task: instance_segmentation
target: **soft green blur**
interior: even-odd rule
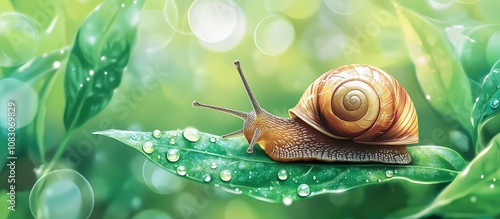
[[[470,161],[474,155],[472,140],[459,124],[435,112],[426,101],[415,76],[415,68],[409,57],[401,29],[392,4],[374,0],[359,0],[346,2],[339,0],[281,1],[211,1],[223,5],[232,5],[233,14],[222,11],[215,21],[222,22],[218,29],[203,29],[212,22],[206,19],[192,31],[189,25],[188,10],[192,4],[199,7],[199,13],[214,10],[228,10],[220,7],[204,8],[203,1],[163,0],[149,0],[144,7],[135,44],[121,83],[107,108],[75,131],[58,167],[74,169],[87,179],[93,191],[94,205],[90,218],[348,218],[379,218],[403,209],[423,207],[431,202],[446,185],[419,185],[403,182],[369,186],[295,202],[290,206],[263,202],[169,175],[160,171],[143,174],[143,166],[153,169],[139,153],[121,143],[90,134],[96,130],[115,129],[150,131],[155,129],[166,130],[194,127],[201,131],[222,135],[241,128],[243,122],[235,117],[202,109],[194,109],[190,104],[195,100],[205,103],[246,111],[252,109],[232,62],[236,59],[240,61],[249,83],[261,106],[271,113],[281,116],[288,116],[288,109],[294,107],[308,85],[326,71],[345,64],[362,63],[377,66],[395,77],[407,91],[415,104],[419,119],[419,145],[439,145],[455,149]],[[492,66],[500,57],[499,1],[494,0],[428,0],[424,1],[402,1],[400,5],[414,10],[434,22],[447,36],[470,81],[473,99],[479,94],[482,80]],[[32,19],[37,35],[21,28],[22,39],[32,44],[20,43],[19,51],[0,33],[0,78],[4,79],[17,67],[31,58],[71,45],[77,30],[85,18],[102,1],[92,0],[0,0],[0,25],[5,13],[16,12],[27,16],[13,16],[13,20]],[[41,124],[46,151],[40,151],[29,144],[17,145],[16,186],[17,190],[16,211],[8,213],[8,218],[30,218],[29,193],[37,181],[36,170],[41,166],[41,154],[50,159],[61,145],[65,132],[63,117],[65,101],[64,90],[64,71],[59,71],[45,103],[45,124]],[[8,174],[6,166],[2,165],[0,175],[2,195],[6,188],[4,182]],[[490,123],[484,130],[494,136],[500,123]],[[18,138],[34,138],[34,136],[18,136]],[[27,109],[26,116],[34,113]],[[5,151],[2,146],[2,163]],[[82,202],[89,201],[82,195]]]

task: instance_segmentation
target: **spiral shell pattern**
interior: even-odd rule
[[[382,70],[372,66],[358,64],[360,65],[347,65],[329,71],[313,82],[305,92],[296,106],[288,111],[292,118],[299,118],[323,133],[338,139],[351,139],[358,143],[378,145],[398,145],[418,143],[418,123],[416,111],[409,96],[402,86],[391,76]]]

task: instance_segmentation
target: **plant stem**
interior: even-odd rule
[[[53,158],[47,167],[46,169],[45,167],[40,177],[50,172],[51,170],[57,163],[61,157],[67,146],[71,136],[73,132],[71,131],[65,135],[65,136],[60,146],[56,152]]]

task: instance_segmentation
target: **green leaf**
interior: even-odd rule
[[[472,106],[472,100],[469,82],[460,64],[444,34],[435,26],[419,14],[398,5],[394,3],[409,52],[411,58],[415,66],[417,79],[423,92],[431,106],[445,117],[450,118],[460,123],[465,130],[472,136],[474,136],[470,118]]]
[[[482,130],[485,124],[493,120],[495,113],[497,116],[499,111],[500,105],[500,61],[498,61],[492,68],[490,72],[484,79],[482,84],[482,88],[474,106],[472,114],[473,123],[476,128],[477,139],[476,146],[476,153],[478,153],[485,148],[487,142],[491,138],[484,138],[482,135]]]
[[[77,32],[72,50],[67,65],[65,77],[65,84],[66,106],[64,116],[64,121],[66,130],[71,130],[80,126],[97,114],[106,107],[112,97],[114,89],[118,87],[120,83],[124,69],[127,64],[132,46],[135,38],[137,26],[144,0],[118,0],[116,1],[106,1],[95,9],[84,22]]]
[[[411,216],[413,218],[421,218],[426,215],[433,214],[442,214],[448,217],[456,218],[460,217],[475,218],[486,215],[496,215],[500,214],[500,179],[500,144],[500,135],[496,135],[485,150],[484,150],[461,172],[453,182],[440,193],[433,203],[423,210],[416,214]]]
[[[39,100],[37,112],[33,122],[30,123],[23,131],[25,136],[33,136],[35,137],[22,139],[27,141],[27,145],[34,145],[38,147],[28,147],[29,156],[36,154],[40,156],[40,160],[44,163],[45,161],[44,152],[45,154],[43,135],[44,137],[45,111],[45,101],[56,78],[55,76],[57,71],[61,68],[68,55],[69,47],[65,47],[33,59],[20,67],[12,74],[12,77],[28,84],[38,93],[38,100]],[[36,163],[35,159],[32,160]]]
[[[218,136],[199,132],[192,129],[188,132],[179,130],[162,132],[155,131],[156,137],[150,132],[138,132],[114,130],[103,131],[94,133],[113,138],[134,148],[147,157],[152,162],[168,171],[198,182],[215,186],[237,194],[244,194],[257,199],[270,202],[288,202],[329,192],[338,192],[361,186],[383,183],[394,180],[404,180],[421,184],[439,183],[451,181],[468,163],[456,152],[448,148],[433,146],[420,146],[408,148],[413,160],[410,165],[368,164],[338,163],[281,163],[273,161],[258,147],[251,155],[246,152],[248,142],[242,137],[238,137],[223,139]],[[310,194],[302,196],[298,195],[298,189],[301,184],[309,185]],[[287,180],[278,179],[279,172],[284,170],[287,174]],[[221,179],[227,177],[225,170],[231,174],[230,180],[225,181]]]

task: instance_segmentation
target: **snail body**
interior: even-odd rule
[[[289,110],[290,118],[283,118],[275,116],[261,108],[246,81],[238,61],[234,61],[254,109],[249,113],[193,102],[193,106],[208,108],[234,115],[244,120],[244,128],[235,132],[222,136],[227,137],[243,133],[249,143],[248,152],[252,153],[254,145],[258,143],[271,159],[281,162],[303,161],[352,162],[372,162],[406,164],[411,163],[411,158],[407,151],[406,145],[418,142],[418,128],[417,115],[410,97],[401,85],[392,77],[380,69],[367,65],[347,65],[329,71],[322,75],[308,87],[296,106]]]

